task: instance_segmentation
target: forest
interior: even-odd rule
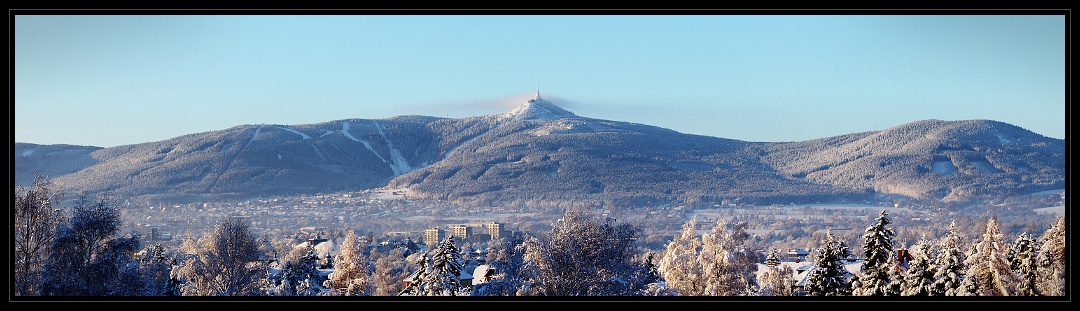
[[[1003,232],[1018,226],[993,215],[976,222],[955,220],[937,230],[914,230],[919,236],[900,237],[903,227],[921,225],[893,218],[884,210],[860,225],[866,229],[841,232],[803,228],[816,234],[799,234],[790,226],[783,241],[764,242],[748,232],[769,224],[754,224],[733,214],[707,221],[690,214],[672,236],[657,238],[639,224],[589,213],[580,206],[565,209],[551,225],[531,232],[522,231],[485,243],[458,243],[452,235],[428,248],[407,243],[380,245],[357,230],[344,230],[339,255],[320,259],[311,244],[267,241],[242,217],[223,217],[198,235],[185,238],[178,249],[168,249],[159,244],[145,243],[138,232],[123,232],[122,209],[110,199],[83,196],[64,204],[48,180],[39,180],[30,188],[16,187],[14,198],[12,300],[35,300],[68,297],[105,297],[133,299],[197,299],[212,296],[247,297],[361,297],[408,300],[410,296],[515,297],[585,297],[733,297],[896,296],[916,300],[931,297],[1067,297],[1065,219],[1059,216],[1051,225],[1019,224],[1024,233],[1007,235]],[[780,262],[793,237],[817,240],[805,261],[811,268],[801,273]],[[474,275],[468,262],[476,259],[479,253],[488,272],[465,283],[462,275]]]

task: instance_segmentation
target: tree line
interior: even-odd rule
[[[465,269],[465,254],[450,236],[425,252],[406,247],[379,249],[351,230],[347,232],[339,253],[328,262],[320,260],[312,246],[294,248],[286,254],[270,253],[241,217],[227,217],[200,237],[187,240],[180,249],[171,252],[158,245],[142,246],[138,233],[121,233],[120,209],[107,200],[81,198],[70,208],[58,208],[57,194],[47,180],[40,179],[31,188],[15,188],[13,295],[17,296],[558,296],[915,296],[1065,296],[1065,223],[1063,218],[1037,238],[1023,234],[1013,241],[1005,241],[995,219],[988,219],[980,239],[964,242],[953,227],[943,238],[925,237],[899,254],[895,248],[892,222],[884,211],[864,231],[862,253],[857,255],[829,232],[814,252],[805,282],[799,283],[791,266],[780,265],[779,250],[771,249],[762,266],[758,254],[747,246],[747,222],[728,223],[721,217],[706,233],[701,233],[698,219],[692,217],[661,251],[645,251],[636,245],[643,231],[633,225],[594,216],[582,208],[571,208],[545,232],[534,236],[519,232],[490,243],[485,263],[490,271],[469,285],[462,282],[462,274],[473,275]],[[320,274],[318,268],[334,268],[329,275]]]

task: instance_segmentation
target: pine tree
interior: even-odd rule
[[[463,265],[463,260],[457,248],[453,243],[453,236],[449,235],[446,239],[439,244],[430,254],[424,254],[417,263],[419,267],[416,273],[406,279],[410,284],[398,295],[407,296],[462,296],[469,295],[469,289],[461,285],[460,276]]]
[[[141,262],[140,273],[143,277],[148,279],[155,286],[154,295],[168,296],[172,294],[175,288],[169,287],[174,284],[171,278],[173,269],[176,263],[176,259],[167,254],[165,248],[160,244],[155,244],[144,249],[141,253],[140,262]]]
[[[438,247],[431,256],[431,262],[434,274],[429,275],[435,277],[429,284],[433,285],[429,291],[445,296],[459,296],[468,294],[467,289],[462,284],[460,278],[462,272],[464,268],[464,261],[459,250],[454,244],[452,235],[448,235],[447,239],[440,243]]]
[[[933,260],[930,256],[933,252],[932,246],[926,239],[922,239],[909,249],[912,258],[909,264],[904,283],[905,287],[901,294],[905,296],[930,296],[933,290],[935,270],[934,271]]]
[[[1006,258],[1009,263],[1010,269],[1017,271],[1020,269],[1028,255],[1032,255],[1037,247],[1035,239],[1029,238],[1026,232],[1020,234],[1014,242],[1007,247]]]
[[[961,239],[957,231],[956,221],[950,223],[950,229],[947,235],[940,240],[940,251],[935,259],[934,272],[934,282],[931,293],[932,296],[955,296],[959,294],[959,288],[966,269],[966,255],[961,248]]]
[[[1037,280],[1036,285],[1040,294],[1050,296],[1065,296],[1066,251],[1065,242],[1066,237],[1064,217],[1059,217],[1053,226],[1047,230],[1039,240],[1038,254],[1036,257]]]
[[[634,295],[643,296],[675,296],[675,293],[669,290],[666,285],[658,270],[654,252],[648,252],[644,257],[644,269],[645,275],[644,277],[646,285]]]
[[[858,288],[853,289],[855,295],[866,296],[883,296],[895,294],[889,289],[895,275],[893,249],[894,232],[885,226],[891,223],[885,210],[882,210],[874,224],[866,228],[863,237],[864,242],[863,246],[865,259],[863,263]]]
[[[991,218],[987,221],[985,231],[981,238],[974,246],[972,252],[964,263],[967,267],[964,279],[961,284],[962,291],[965,295],[986,296],[1011,296],[1017,293],[1016,287],[1019,282],[1019,278],[1009,267],[1009,262],[1006,257],[1007,247],[1002,241],[1003,235],[999,230],[995,219]]]
[[[775,249],[771,249],[769,255],[766,256],[765,263],[769,266],[774,267],[779,265],[781,263],[781,259],[778,250],[774,248]]]
[[[852,292],[850,282],[852,277],[851,273],[846,270],[843,263],[843,259],[851,256],[850,250],[844,242],[835,238],[831,230],[829,230],[824,241],[816,251],[815,260],[815,267],[807,274],[805,288],[810,296],[837,296],[848,295]]]
[[[300,255],[291,260],[287,260],[277,279],[277,284],[274,288],[273,294],[281,296],[313,296],[319,294],[319,277],[317,269],[317,265],[318,258],[315,252],[313,245],[306,245],[306,247],[299,248]]]
[[[644,270],[645,274],[644,278],[649,285],[654,287],[663,284],[663,278],[661,277],[657,267],[657,260],[654,252],[648,252],[643,259]]]
[[[1017,284],[1017,294],[1025,296],[1037,296],[1041,295],[1037,285],[1038,281],[1037,256],[1036,252],[1037,248],[1036,241],[1023,232],[1009,247],[1006,256],[1012,271],[1018,276],[1019,280]]]

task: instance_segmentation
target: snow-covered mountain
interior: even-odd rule
[[[535,97],[505,113],[505,118],[513,120],[543,120],[550,121],[565,118],[572,118],[578,116],[541,98],[538,91]]]
[[[1064,141],[1045,137],[1012,125],[988,120],[945,121],[923,120],[880,131],[785,143],[751,142],[687,134],[653,126],[581,117],[541,98],[538,91],[536,97],[505,113],[455,119],[412,115],[380,119],[349,119],[306,125],[243,125],[223,130],[186,135],[162,141],[107,148],[81,147],[60,158],[38,150],[57,150],[65,148],[16,143],[14,179],[20,184],[33,179],[33,171],[45,172],[59,184],[72,191],[107,192],[120,196],[196,200],[361,190],[385,186],[412,188],[413,197],[453,200],[482,204],[497,201],[531,204],[568,200],[632,204],[647,202],[708,202],[728,199],[761,202],[799,202],[864,197],[880,193],[959,200],[970,196],[1024,193],[1064,187]]]

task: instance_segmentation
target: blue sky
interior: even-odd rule
[[[218,130],[242,124],[309,124],[349,118],[376,119],[408,114],[460,117],[504,112],[532,96],[539,80],[541,96],[581,116],[654,125],[688,133],[751,141],[798,141],[882,129],[924,119],[990,119],[1014,124],[1049,137],[1064,139],[1066,118],[1065,16],[1057,15],[587,15],[567,15],[14,15],[14,140],[23,143],[88,145],[106,147],[162,140],[185,134]]]

